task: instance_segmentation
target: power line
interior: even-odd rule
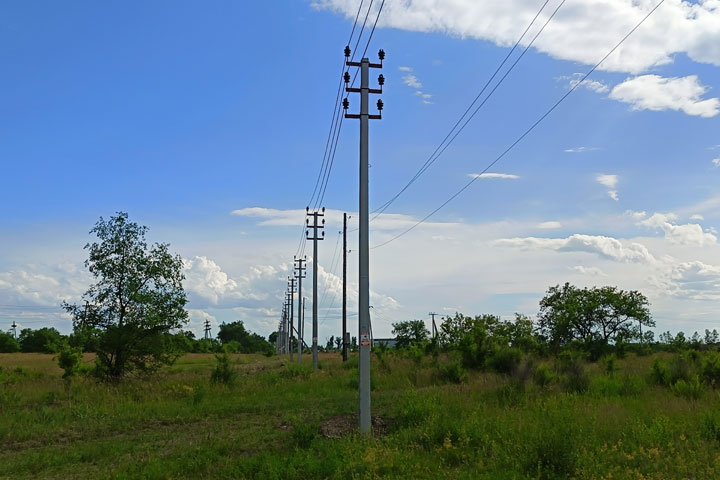
[[[597,63],[583,76],[581,80],[574,85],[535,122],[505,150],[477,175],[476,175],[460,189],[439,206],[419,221],[399,234],[384,242],[373,247],[373,249],[386,245],[408,233],[431,217],[449,203],[461,194],[480,177],[483,173],[485,173],[503,158],[547,117],[573,92],[623,43],[664,3],[665,0],[661,0],[658,4],[634,27]]]
[[[512,71],[562,6],[566,0],[562,0],[555,10],[542,27],[535,35],[519,56],[497,83],[494,87],[468,118],[462,126],[455,132],[455,130],[492,82],[523,39],[549,2],[549,0],[546,0],[522,34],[491,76],[486,82],[475,98],[435,150],[415,174],[402,189],[389,200],[374,211],[375,215],[372,220],[374,220],[381,214],[396,200],[438,159],[484,105]]]

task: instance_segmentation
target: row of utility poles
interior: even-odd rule
[[[368,190],[369,148],[369,119],[381,119],[382,99],[377,102],[378,114],[369,114],[369,95],[382,93],[384,78],[381,73],[378,78],[379,88],[370,88],[370,69],[381,69],[385,53],[382,49],[378,54],[381,63],[371,63],[368,58],[363,58],[358,62],[350,60],[351,51],[349,45],[344,49],[346,67],[360,67],[360,88],[350,85],[350,71],[343,72],[346,93],[360,93],[360,113],[348,113],[350,103],[347,97],[342,100],[344,118],[360,120],[359,171],[359,260],[358,295],[359,383],[358,392],[360,433],[369,433],[371,424],[370,397],[370,366],[371,332],[369,296],[369,213]],[[293,334],[297,332],[297,361],[302,360],[304,322],[298,307],[298,327],[293,326],[293,310],[294,294],[298,293],[298,303],[302,297],[302,280],[305,276],[303,264],[308,259],[294,257],[294,276],[290,278],[282,315],[278,328],[276,347],[278,354],[287,354],[293,359]],[[318,367],[318,303],[317,299],[318,241],[324,240],[325,208],[311,211],[306,207],[306,239],[313,242],[312,342],[312,362],[314,372]],[[347,214],[343,215],[343,272],[342,317],[342,349],[343,361],[347,361],[350,335],[347,326]]]

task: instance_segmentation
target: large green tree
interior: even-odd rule
[[[422,320],[412,320],[394,323],[392,324],[393,328],[392,332],[396,337],[396,348],[402,348],[407,347],[411,345],[420,343],[428,339],[430,333]]]
[[[265,353],[272,352],[274,347],[263,337],[246,329],[242,320],[228,323],[222,323],[219,328],[219,331],[217,336],[224,346],[229,346],[238,353]]]
[[[64,303],[63,307],[72,315],[75,330],[97,329],[97,372],[108,379],[116,379],[133,371],[149,372],[175,360],[180,353],[166,335],[180,328],[187,322],[186,297],[182,284],[184,279],[182,258],[170,253],[168,244],[158,243],[149,246],[145,238],[148,228],[129,221],[126,213],[121,212],[107,220],[101,218],[90,232],[96,235],[97,241],[85,245],[90,257],[84,263],[96,281],[83,296],[84,303],[79,305]]]
[[[0,353],[14,353],[20,351],[20,345],[12,334],[0,331]]]
[[[27,329],[21,329],[18,341],[23,352],[50,353],[56,353],[59,349],[63,342],[63,337],[55,328],[49,327],[45,327],[37,330]]]
[[[640,339],[641,326],[646,328],[656,326],[650,315],[648,299],[638,291],[625,291],[613,286],[586,288],[579,288],[567,283],[562,286],[558,285],[550,288],[540,303],[540,313],[538,317],[539,332],[542,339],[557,347],[565,345],[575,340],[583,342],[598,342],[605,343]]]

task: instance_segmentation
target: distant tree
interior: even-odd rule
[[[273,345],[276,343],[278,335],[278,333],[277,331],[273,331],[268,337],[268,342]]]
[[[64,303],[63,307],[70,313],[76,330],[90,328],[99,330],[96,361],[96,373],[108,379],[117,379],[132,371],[152,372],[162,365],[172,363],[180,354],[166,335],[181,328],[187,321],[186,296],[183,286],[183,262],[180,256],[171,254],[168,249],[169,245],[157,243],[149,246],[144,238],[148,228],[129,221],[126,213],[121,212],[107,220],[101,217],[90,233],[97,235],[97,241],[85,246],[90,255],[85,264],[96,281],[82,297],[87,303],[80,305]]]
[[[326,346],[326,350],[333,350],[334,348],[334,336],[331,336],[327,341]]]
[[[650,315],[647,298],[639,292],[618,290],[617,287],[585,288],[581,289],[567,283],[563,286],[551,287],[540,303],[539,330],[541,338],[556,347],[566,345],[575,339],[585,343],[598,342],[603,343],[640,338],[640,325],[654,328],[655,324]]]
[[[18,341],[23,352],[50,353],[57,353],[63,342],[63,337],[55,328],[49,327],[45,327],[37,330],[33,330],[28,328],[21,330]]]
[[[342,346],[342,339],[339,335],[336,339],[335,337],[336,350],[341,350]]]
[[[396,339],[396,348],[403,348],[421,343],[427,340],[430,334],[422,320],[413,320],[394,323],[392,324],[393,328],[392,332]]]
[[[232,348],[239,353],[266,353],[274,351],[273,345],[267,341],[261,336],[255,333],[249,332],[245,327],[243,321],[238,320],[230,323],[222,323],[219,328],[218,339],[225,345],[232,341],[238,342],[238,346]]]
[[[12,334],[0,331],[0,353],[12,353],[19,352],[21,348],[19,344]]]
[[[715,328],[711,331],[707,329],[705,330],[704,343],[707,345],[712,345],[710,346],[720,343],[720,336]]]
[[[357,337],[353,336],[354,337],[351,337],[350,349],[353,351],[356,351],[358,346],[357,341]]]

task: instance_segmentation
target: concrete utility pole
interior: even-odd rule
[[[294,294],[296,292],[295,285],[296,280],[294,276],[289,276],[288,279],[289,283],[290,301],[290,316],[291,344],[290,342],[291,348],[290,355],[291,359],[293,358],[292,343],[294,328]]]
[[[304,335],[305,315],[306,301],[306,297],[302,297],[302,315],[301,330],[300,335],[304,343]]]
[[[324,239],[325,233],[323,230],[321,236],[318,236],[318,229],[324,229],[325,218],[323,218],[321,224],[318,224],[319,217],[324,217],[325,208],[324,207],[319,211],[309,212],[309,207],[306,207],[306,215],[313,218],[313,224],[311,225],[308,217],[306,223],[308,229],[312,227],[314,236],[310,237],[309,233],[306,229],[306,240],[313,240],[313,325],[312,348],[312,355],[313,371],[317,371],[318,353],[318,316],[317,311],[318,307],[317,302],[317,268],[318,264],[317,257],[317,242]]]
[[[304,300],[302,296],[302,279],[307,277],[305,272],[306,267],[303,267],[303,263],[307,261],[306,258],[298,258],[294,257],[294,262],[298,265],[294,265],[295,273],[295,277],[298,282],[298,320],[297,333],[299,338],[298,347],[298,363],[302,363],[302,355],[304,338],[303,333],[303,326],[302,322],[303,318],[302,311],[304,307]]]
[[[343,281],[342,304],[342,356],[343,362],[348,361],[348,339],[346,311],[347,273],[347,221],[348,217],[346,212],[343,215]]]
[[[437,334],[437,329],[435,321],[435,315],[438,315],[434,312],[429,312],[428,315],[430,315],[432,318],[432,325],[431,323],[432,331],[432,337],[433,339],[436,338]]]
[[[350,61],[350,49],[348,45],[345,49],[346,65],[350,67],[361,67],[361,88],[346,87],[346,91],[361,93],[360,114],[351,114],[345,113],[345,118],[356,118],[360,120],[360,137],[359,200],[359,381],[359,410],[360,432],[364,434],[370,433],[371,428],[370,375],[370,353],[371,347],[369,305],[369,217],[368,191],[369,143],[369,119],[381,119],[381,115],[369,115],[369,93],[378,94],[382,93],[382,89],[369,89],[369,68],[382,68],[382,62],[386,53],[381,49],[378,54],[381,63],[377,64],[369,62],[368,58],[362,58],[360,62]],[[350,82],[350,73],[345,71],[344,78],[346,85]],[[384,77],[381,73],[377,80],[381,88],[384,83]],[[343,107],[346,112],[350,102],[346,97],[343,101]],[[377,108],[381,113],[383,106],[382,99],[377,101]]]
[[[286,321],[286,305],[284,302],[279,330],[278,334],[279,340],[279,353],[284,355],[285,351],[285,341],[286,333],[285,335],[286,327],[285,323]]]
[[[292,326],[292,294],[289,290],[286,294],[286,314],[287,336],[287,351],[292,361],[292,341],[293,337]]]

